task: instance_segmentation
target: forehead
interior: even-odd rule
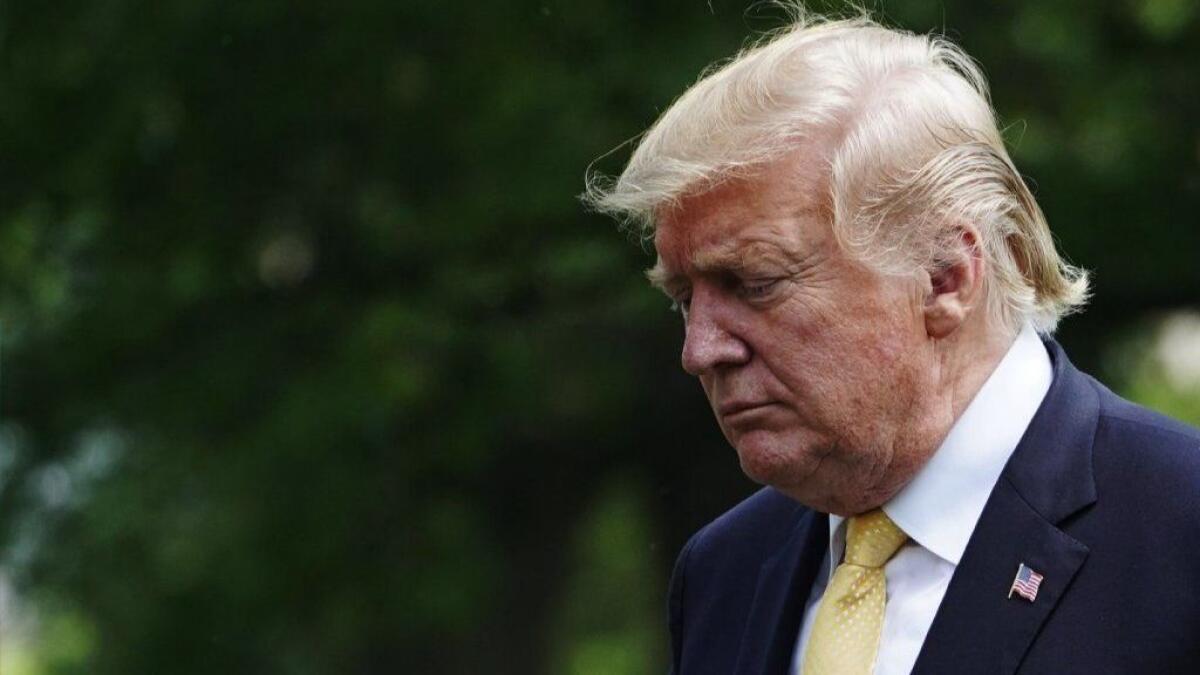
[[[764,167],[749,176],[728,179],[709,189],[686,195],[675,205],[659,215],[655,236],[655,245],[659,258],[657,267],[681,272],[703,258],[735,256],[769,248],[802,249],[819,244],[829,236],[828,199],[814,161],[797,154]],[[798,254],[802,250],[786,250]]]

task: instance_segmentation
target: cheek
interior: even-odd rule
[[[887,412],[911,397],[914,380],[911,372],[915,346],[898,315],[874,306],[858,308],[835,319],[813,322],[787,356],[789,379],[798,386],[811,406],[824,411],[833,425],[862,424],[868,426],[884,417],[891,417]]]
[[[861,409],[869,406],[869,401],[889,398],[892,393],[885,390],[893,385],[903,385],[908,378],[902,374],[919,346],[908,301],[871,286],[852,293],[849,289],[826,293],[798,293],[773,311],[754,331],[747,334],[769,370],[794,394],[820,409],[835,406]],[[824,295],[836,296],[836,303]]]
[[[854,353],[859,355],[847,364],[853,364],[853,375],[847,374],[846,378],[853,381],[854,406],[864,425],[873,428],[873,433],[884,434],[904,424],[919,387],[919,346],[902,332],[904,326],[889,326],[890,330],[879,330],[867,335]]]
[[[858,339],[830,313],[815,310],[811,303],[799,300],[780,307],[754,338],[765,371],[782,385],[790,395],[803,401],[803,408],[822,407],[837,395],[846,354],[857,348]]]
[[[886,371],[900,364],[911,357],[923,334],[923,326],[910,298],[894,289],[871,287],[851,295],[853,299],[844,306],[835,325],[839,341],[844,344],[844,353],[848,360],[852,358],[875,370]]]

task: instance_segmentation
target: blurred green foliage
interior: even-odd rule
[[[0,631],[0,670],[30,673],[641,673],[661,670],[666,633],[659,615],[671,560],[686,534],[749,491],[693,383],[677,371],[678,324],[638,274],[650,258],[575,201],[586,165],[617,172],[628,148],[604,154],[645,128],[711,61],[735,52],[749,34],[779,25],[779,12],[738,2],[476,2],[465,8],[409,1],[72,2],[0,4],[0,528],[1,567],[20,595],[5,617],[26,627],[22,642]],[[1122,371],[1112,350],[1147,339],[1142,321],[1200,302],[1200,227],[1200,18],[1196,0],[897,2],[880,7],[888,21],[912,29],[945,31],[984,64],[1014,149],[1068,255],[1098,274],[1095,306],[1064,325],[1063,339],[1078,362],[1183,415],[1197,414],[1195,392],[1176,393],[1158,366]]]

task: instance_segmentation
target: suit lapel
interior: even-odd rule
[[[1087,547],[1064,534],[1031,509],[1003,477],[983,513],[974,535],[956,571],[926,639],[912,673],[1013,673],[1045,620],[1062,597],[1088,553]],[[1034,602],[1014,594],[1008,597],[1013,580],[1021,563],[1044,576]]]
[[[1073,368],[1055,342],[1046,344],[1054,365],[1054,381],[1044,401],[995,486],[947,590],[912,673],[972,672],[1008,675],[1016,671],[1043,624],[1064,595],[1088,554],[1087,546],[1064,533],[1058,526],[1066,519],[1096,501],[1091,452],[1098,416],[1098,396],[1085,377]],[[1009,592],[1020,563],[1044,576],[1034,602]]]
[[[784,546],[761,566],[755,594],[743,635],[735,672],[740,675],[783,675],[788,672],[795,643],[798,637],[805,604],[828,547],[828,519],[826,515],[806,510]]]

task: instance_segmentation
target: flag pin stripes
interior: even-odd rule
[[[1014,592],[1031,602],[1036,599],[1039,587],[1044,577],[1030,568],[1023,563],[1021,563],[1009,591],[1008,596],[1011,599]]]

